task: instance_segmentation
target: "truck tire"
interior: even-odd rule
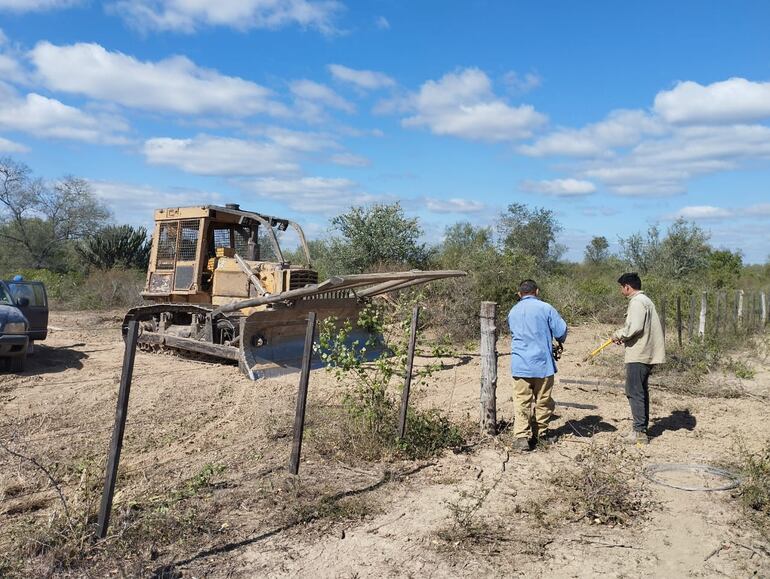
[[[26,359],[26,354],[23,355],[9,358],[7,361],[7,366],[10,371],[16,373],[23,372]]]

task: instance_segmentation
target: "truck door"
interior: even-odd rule
[[[47,328],[49,312],[46,292],[43,282],[27,281],[20,281],[18,282],[8,282],[9,289],[14,302],[22,312],[30,323],[30,327],[28,331],[29,338],[36,341],[45,340],[47,336]],[[23,306],[19,303],[22,298],[27,298],[28,304]]]

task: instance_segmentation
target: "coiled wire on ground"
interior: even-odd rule
[[[707,491],[705,492],[730,490],[739,486],[741,482],[741,478],[737,475],[723,469],[703,464],[663,463],[665,464],[652,464],[647,466],[643,469],[643,473],[646,478],[652,482],[668,487],[680,490],[691,491]],[[687,472],[701,474],[706,474],[729,481],[719,486],[710,487],[700,486],[688,486],[669,483],[656,478],[656,474],[664,472]]]

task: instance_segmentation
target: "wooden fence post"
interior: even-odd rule
[[[482,432],[492,435],[496,435],[496,397],[497,375],[497,351],[496,347],[497,335],[496,321],[497,309],[497,302],[482,302],[480,312],[481,335],[480,346],[481,368],[480,407],[480,424]]]
[[[294,427],[292,451],[290,459],[289,472],[294,475],[298,474],[304,427],[307,396],[310,368],[311,363],[316,322],[316,312],[309,312],[308,318],[302,363],[300,381],[298,391]]]
[[[688,337],[691,342],[694,334],[695,309],[696,307],[696,298],[693,293],[690,297],[689,309],[688,314]]]
[[[407,361],[405,381],[402,396],[398,429],[398,435],[400,439],[403,439],[406,429],[408,405],[412,374],[417,332],[417,327],[420,309],[419,305],[413,308],[407,357]]]
[[[737,291],[737,322],[739,326],[743,326],[743,313],[744,291],[741,289]]]
[[[126,338],[123,364],[119,389],[115,422],[112,435],[101,504],[98,518],[97,535],[98,539],[105,539],[109,523],[115,487],[127,416],[128,404],[138,337],[138,320],[129,321]]]
[[[752,305],[753,303],[752,312],[752,327],[759,327],[759,320],[760,316],[759,309],[759,295],[757,292],[753,292]]]
[[[707,292],[703,290],[701,297],[701,308],[700,312],[698,334],[700,337],[704,337],[705,333],[706,324],[707,306]]]
[[[764,330],[767,320],[767,305],[766,294],[763,290],[760,294],[761,317],[760,322],[761,320],[761,328]]]
[[[677,295],[676,300],[676,316],[677,334],[678,344],[681,348],[682,344],[682,323],[681,300],[681,295]]]

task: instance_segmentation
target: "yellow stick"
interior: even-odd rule
[[[584,360],[585,361],[595,356],[608,346],[613,343],[613,339],[609,338],[597,348],[588,354]]]

